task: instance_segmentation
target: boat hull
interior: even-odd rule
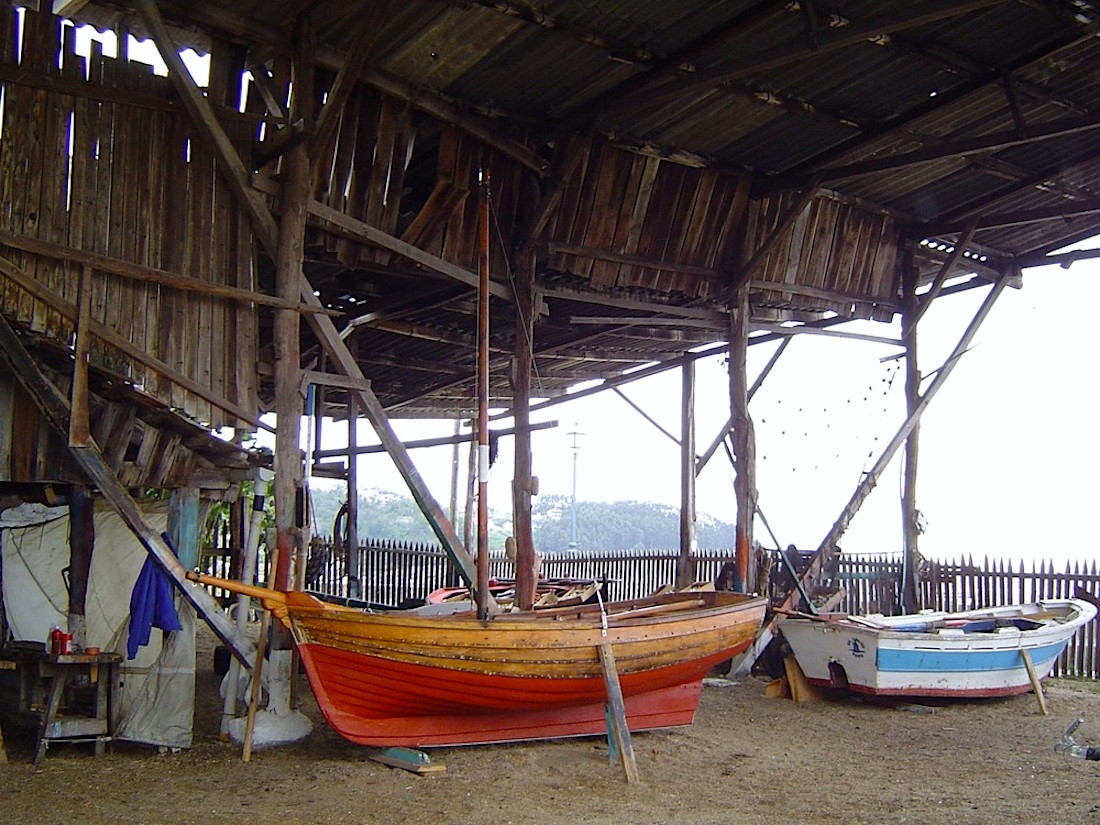
[[[309,606],[289,609],[289,619],[310,683],[326,721],[345,738],[362,745],[417,747],[484,743],[601,734],[606,732],[606,689],[599,654],[600,644],[612,645],[631,731],[691,725],[699,699],[702,678],[717,664],[747,649],[764,616],[763,599],[733,598],[733,594],[693,594],[690,599],[648,600],[635,618],[609,604],[606,636],[599,607],[502,616],[483,621],[471,616],[420,616],[408,614],[371,614]]]
[[[1032,686],[1022,652],[1027,650],[1038,678],[1046,678],[1077,628],[1094,617],[1096,609],[1083,601],[1065,600],[950,614],[941,613],[896,617],[830,617],[820,621],[801,618],[784,619],[780,627],[808,681],[817,685],[879,696],[976,698],[1013,695],[1030,691]]]

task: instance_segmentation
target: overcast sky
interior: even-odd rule
[[[963,555],[1093,561],[1097,542],[1091,519],[1099,493],[1100,444],[1094,423],[1100,403],[1096,374],[1097,333],[1085,314],[1100,305],[1100,265],[1084,261],[1067,270],[1052,266],[1025,273],[1023,290],[1005,289],[972,345],[922,418],[918,506],[928,527],[919,544],[927,557],[952,558]],[[756,423],[760,506],[780,544],[817,548],[859,483],[904,420],[904,364],[899,360],[881,361],[899,350],[884,344],[802,335],[792,342],[749,407]],[[544,494],[571,495],[573,471],[572,433],[577,432],[577,494],[579,500],[635,500],[679,504],[679,448],[613,392],[606,392],[538,412],[535,421],[557,420],[560,426],[533,434],[534,468]],[[840,542],[846,553],[896,551],[901,548],[900,451]],[[985,288],[939,299],[922,322],[920,363],[926,377],[944,362],[987,293]],[[715,358],[698,362],[696,398],[698,450],[705,449],[728,415],[728,380],[723,360]],[[672,372],[624,386],[624,392],[671,433],[679,435],[680,372]],[[732,474],[728,459],[719,451],[698,479],[698,512],[734,521]],[[446,507],[450,488],[451,448],[412,450],[413,458],[436,498]],[[507,511],[513,462],[512,439],[505,437],[491,478],[490,508]],[[387,456],[374,455],[361,458],[361,486],[405,491]],[[403,439],[451,434],[452,423],[394,421]],[[777,345],[750,347],[750,375],[755,376]],[[897,327],[864,322],[850,328],[896,338]],[[756,538],[771,545],[765,526],[757,521]],[[375,440],[368,424],[362,423],[361,443]]]

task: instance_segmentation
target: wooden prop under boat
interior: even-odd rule
[[[881,696],[940,697],[989,697],[1022,694],[1034,688],[1027,668],[1029,659],[1038,678],[1045,678],[1077,629],[1095,617],[1097,608],[1083,600],[1066,599],[996,607],[956,613],[932,612],[887,617],[829,614],[783,618],[779,626],[807,679],[816,685]]]
[[[191,580],[258,598],[292,633],[317,701],[328,723],[345,738],[362,745],[415,747],[483,743],[602,734],[607,731],[604,707],[607,697],[598,646],[611,643],[625,700],[628,727],[633,731],[690,725],[697,707],[702,679],[711,668],[747,649],[763,619],[767,600],[728,592],[667,593],[630,601],[500,614],[480,620],[472,610],[448,615],[423,615],[414,610],[370,612],[325,603],[305,593],[276,591],[190,572]]]

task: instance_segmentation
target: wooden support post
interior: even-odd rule
[[[297,214],[300,208],[294,193],[282,192],[283,224],[278,227],[262,196],[253,187],[250,176],[218,121],[201,90],[197,87],[183,63],[163,21],[155,0],[137,0],[135,4],[169,69],[169,75],[181,97],[196,128],[218,161],[218,166],[239,204],[249,217],[253,230],[265,250],[277,263],[277,279],[288,274],[280,269],[280,263],[294,259],[280,249],[280,243],[292,243],[304,248],[304,220]],[[369,387],[360,387],[356,391],[365,416],[371,423],[413,496],[449,557],[467,584],[473,587],[476,577],[473,560],[460,541],[394,432],[383,407]],[[310,313],[310,325],[329,358],[342,374],[366,384],[361,369],[351,356],[329,316],[323,313]],[[351,221],[355,228],[420,262],[430,259],[427,265],[465,281],[476,280],[472,274],[407,244],[392,244],[395,239],[358,221]],[[283,187],[304,185],[294,179],[303,176],[308,190],[310,171],[306,147],[300,145],[288,153]],[[299,299],[311,310],[323,309],[309,281],[301,272],[301,254],[297,260]],[[306,199],[305,209],[315,208],[320,216],[339,225],[350,220],[343,214]],[[295,213],[290,219],[302,225],[302,233],[288,233],[287,209]],[[280,331],[281,323],[276,319],[276,347],[290,342]],[[295,82],[298,89],[312,89],[314,85],[302,78]],[[511,291],[493,282],[506,299],[511,299]],[[305,113],[293,112],[291,120],[299,119]],[[496,612],[496,603],[490,603],[490,612]],[[303,162],[304,171],[297,166]]]
[[[912,428],[905,442],[902,500],[903,548],[902,578],[899,589],[899,603],[903,613],[915,612],[920,607],[917,590],[918,568],[918,526],[917,487],[920,427],[918,422]],[[902,328],[906,351],[906,372],[905,389],[907,417],[912,416],[920,400],[920,375],[918,359],[918,340],[916,323],[920,316],[920,305],[916,294],[917,272],[910,254],[903,263],[902,281],[903,289]]]
[[[275,451],[275,525],[279,564],[273,574],[273,588],[286,590],[291,586],[291,569],[295,559],[297,546],[296,502],[303,475],[300,451],[300,433],[303,408],[300,380],[300,339],[299,316],[295,313],[277,309],[274,326],[275,382],[275,409],[278,422]],[[299,143],[284,156],[284,180],[276,259],[276,295],[284,299],[298,297],[303,276],[304,240],[311,173],[307,146]],[[292,82],[291,119],[313,124],[314,41],[309,14],[305,12],[296,19],[292,63]],[[272,646],[283,648],[291,646],[289,637],[279,632]]]
[[[182,566],[186,569],[196,569],[200,562],[200,523],[199,491],[194,488],[176,488],[170,492],[167,531]]]
[[[707,448],[698,458],[696,462],[696,475],[699,475],[716,452],[733,430],[734,422],[732,414]],[[758,375],[748,393],[748,398],[750,402],[787,347],[794,338],[785,336],[765,366]]]
[[[737,563],[742,592],[751,592],[754,588],[754,571],[749,562],[753,541],[753,526],[758,500],[756,485],[756,449],[754,425],[748,409],[749,399],[747,375],[747,356],[750,315],[747,285],[737,289],[731,297],[730,310],[729,377],[733,451],[736,468],[734,486],[737,509],[736,526]]]
[[[1046,702],[1041,682],[1035,668],[1029,652],[1026,648],[1021,648],[1020,654],[1024,664],[1041,712],[1044,716],[1049,715],[1049,711]]]
[[[639,778],[631,736],[626,718],[625,706],[612,647],[608,641],[599,645],[599,654],[608,696],[608,707],[611,724],[609,731],[609,739],[613,739],[628,782],[637,782]]]
[[[515,572],[516,604],[522,610],[533,609],[537,584],[537,564],[532,525],[533,463],[529,409],[533,355],[534,314],[536,301],[534,286],[534,253],[522,257],[516,262],[515,345],[513,368],[511,379],[513,394],[513,412],[515,423],[515,448],[513,490],[513,521],[516,546]]]
[[[363,593],[360,565],[358,522],[359,513],[358,492],[358,468],[357,439],[358,405],[354,394],[348,393],[348,429],[347,478],[347,531],[346,566],[348,581],[348,597],[355,599],[362,599]],[[358,346],[353,341],[351,347]]]
[[[682,368],[681,425],[680,451],[681,493],[679,521],[679,534],[680,540],[676,582],[677,588],[685,588],[695,580],[695,565],[694,554],[696,541],[695,526],[696,511],[695,402],[695,362],[691,359],[685,359]]]
[[[88,488],[84,485],[71,485],[69,497],[69,548],[70,552],[69,575],[69,598],[67,624],[69,632],[73,633],[74,643],[81,649],[88,643],[86,629],[86,599],[95,538],[93,501]]]

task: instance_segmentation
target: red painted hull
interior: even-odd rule
[[[374,716],[364,715],[364,706],[369,706],[371,693],[400,693],[401,687],[381,676],[360,670],[356,672],[357,685],[353,696],[345,679],[333,678],[332,672],[318,673],[318,665],[329,667],[332,649],[310,650],[303,645],[301,654],[319,706],[330,726],[345,738],[357,744],[378,747],[424,747],[481,744],[605,734],[607,730],[603,699],[549,707],[473,711],[468,708],[448,712],[447,707],[452,704],[442,697],[433,705],[437,712],[427,714],[423,703],[410,701],[406,715]],[[688,726],[692,723],[701,691],[701,677],[693,681],[627,697],[625,703],[629,728],[634,731]]]
[[[419,618],[411,614],[353,614],[308,604],[291,606],[289,618],[313,691],[328,723],[349,741],[370,746],[445,746],[604,734],[606,690],[597,650],[601,644],[610,644],[616,656],[629,727],[634,731],[691,725],[698,702],[702,678],[717,664],[747,649],[763,617],[764,599],[735,604],[712,593],[699,607],[677,608],[676,615],[621,615],[603,629],[599,611],[585,608],[553,615],[514,615],[485,622],[469,617]],[[647,609],[664,611],[664,604],[649,603]]]

